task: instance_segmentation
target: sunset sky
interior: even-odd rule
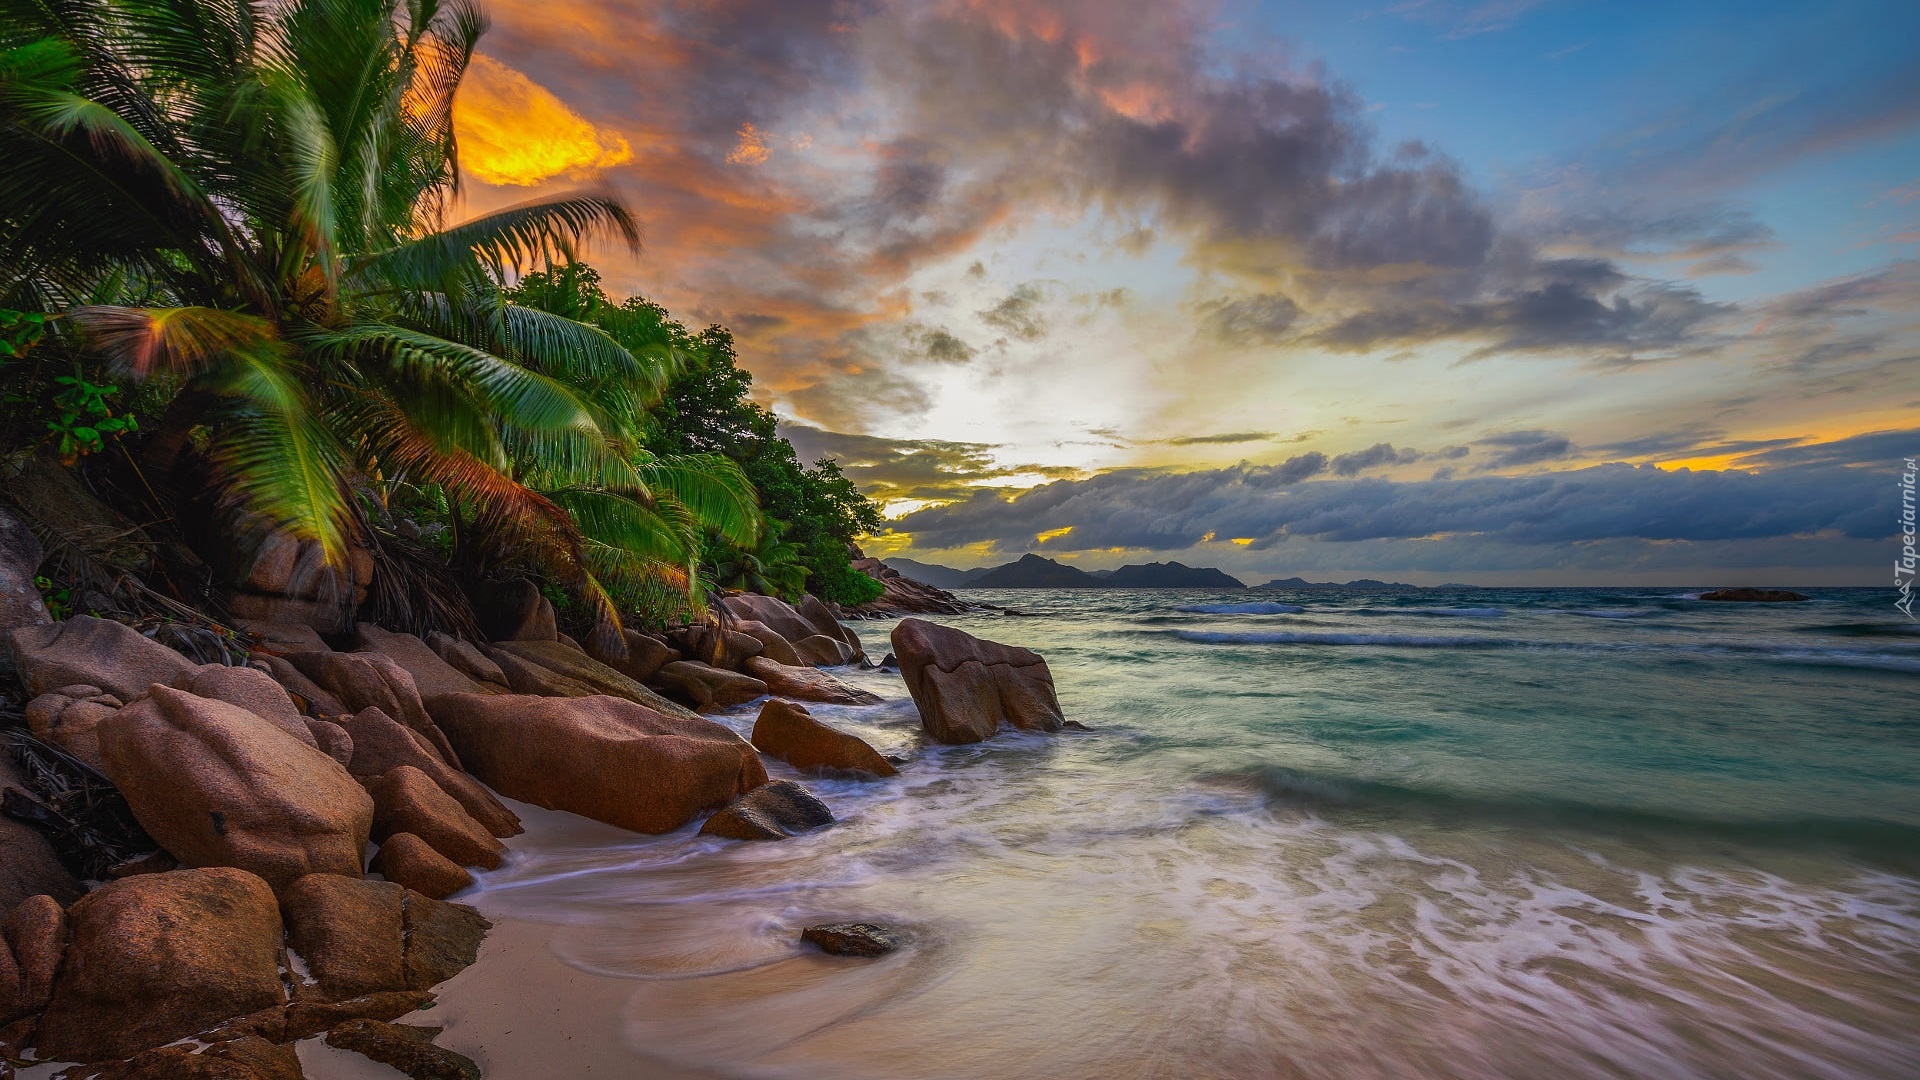
[[[667,4],[628,0],[488,0],[493,25],[458,102],[468,212],[581,186],[618,191],[645,221],[645,252],[593,251],[612,292],[653,297],[690,324],[725,323],[739,335],[742,360],[804,457],[834,456],[893,519],[871,551],[964,567],[1008,561],[1030,550],[1093,568],[1172,557],[1244,578],[1376,576],[1423,583],[1890,584],[1902,458],[1920,453],[1920,4],[1890,3],[1214,3],[1201,0],[800,0]]]

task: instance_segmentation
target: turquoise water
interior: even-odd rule
[[[889,703],[814,712],[910,762],[888,783],[807,780],[843,818],[836,828],[778,844],[735,845],[691,836],[538,845],[482,881],[484,908],[566,925],[561,954],[581,968],[633,980],[625,1042],[666,1064],[718,1076],[929,1077],[1913,1077],[1920,1054],[1920,632],[1881,590],[1826,590],[1800,605],[1710,604],[1674,590],[1471,590],[1406,593],[999,592],[966,595],[1020,611],[942,620],[1046,655],[1068,714],[1094,732],[1000,736],[974,748],[925,746],[897,675],[850,674]],[[880,962],[833,961],[795,950],[800,925],[857,917],[905,927],[915,944]],[[853,624],[877,656],[891,624]],[[752,707],[721,720],[748,731]]]

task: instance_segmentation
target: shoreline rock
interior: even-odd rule
[[[955,745],[979,742],[993,735],[1003,722],[1023,730],[1058,731],[1065,722],[1046,661],[1035,652],[974,637],[956,628],[912,618],[901,621],[892,632],[891,643],[927,734],[938,742]]]

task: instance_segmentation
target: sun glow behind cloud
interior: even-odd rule
[[[462,167],[475,178],[492,185],[531,186],[556,176],[577,177],[627,162],[634,156],[630,145],[619,133],[597,127],[569,108],[560,98],[518,71],[483,55],[475,55],[455,103],[454,119]]]

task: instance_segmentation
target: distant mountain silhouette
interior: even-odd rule
[[[1244,583],[1215,568],[1190,567],[1178,562],[1156,562],[1147,564],[1130,564],[1112,572],[1103,582],[1107,588],[1166,588],[1233,589],[1245,588]]]
[[[985,572],[986,568],[961,570],[935,564],[929,564],[898,557],[888,557],[882,561],[907,578],[939,588],[949,590],[963,586],[966,580]]]
[[[1256,587],[1260,589],[1380,589],[1411,590],[1420,587],[1403,583],[1389,583],[1374,579],[1356,579],[1345,583],[1325,582],[1310,582],[1296,576],[1284,579],[1277,579]]]
[[[1104,587],[1106,583],[1085,571],[1030,553],[1015,562],[989,569],[966,578],[960,587],[985,589],[1004,588],[1089,588]]]

